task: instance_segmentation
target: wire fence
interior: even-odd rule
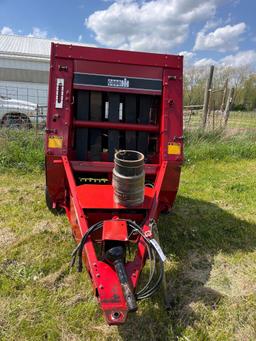
[[[223,114],[220,110],[213,110],[208,114],[206,126],[204,130],[209,132],[210,131],[218,131],[222,130],[227,134],[233,135],[240,133],[251,133],[256,132],[256,111],[249,111],[251,112],[243,111],[230,111],[228,120],[229,121],[225,122],[225,118]],[[184,108],[184,129],[188,131],[194,131],[202,129],[203,110],[199,109],[191,108],[192,109]]]
[[[46,106],[48,97],[48,92],[46,88],[44,87],[42,88],[30,86],[28,87],[22,87],[5,85],[0,85],[0,96],[8,97],[12,99],[25,101],[34,103],[34,104]]]
[[[205,132],[216,131],[222,131],[226,134],[233,135],[244,133],[256,132],[256,108],[251,111],[232,111],[233,108],[249,108],[253,109],[255,107],[251,101],[251,106],[246,106],[246,96],[238,98],[239,92],[238,83],[232,79],[231,75],[228,77],[224,75],[222,83],[214,83],[218,77],[217,73],[214,79],[214,74],[215,66],[211,65],[208,76],[205,80],[205,88],[204,87],[204,82],[196,82],[200,85],[198,95],[199,93],[203,105],[191,105],[184,108],[184,124],[185,130],[189,131],[200,130]],[[193,87],[198,85],[190,83],[190,86],[185,87],[184,92],[186,100],[193,101]]]
[[[0,86],[0,128],[34,129],[40,133],[43,133],[46,123],[48,92],[46,89],[4,86]],[[256,132],[256,111],[230,111],[228,118],[226,121],[225,112],[215,108],[214,103],[213,104],[207,115],[207,120],[204,129],[206,131],[216,131],[223,130],[228,134],[247,133]],[[189,106],[185,106],[183,111],[184,123],[184,127],[185,131],[194,131],[202,129],[203,111],[203,105],[193,105]]]
[[[47,103],[48,93],[46,89],[35,88],[31,87],[26,88],[24,87],[4,86],[0,85],[0,124],[1,128],[30,129],[43,130],[45,127],[47,111]]]

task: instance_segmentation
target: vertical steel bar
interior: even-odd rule
[[[109,93],[109,116],[108,118],[110,122],[118,122],[119,120],[119,113],[120,95],[117,93]],[[113,161],[115,150],[119,150],[119,131],[115,130],[109,130],[108,133],[108,143],[109,161]]]
[[[139,114],[138,119],[139,123],[144,124],[149,124],[150,114],[150,109],[152,102],[152,96],[143,95],[138,99],[140,100],[139,105]],[[140,132],[138,133],[137,144],[137,150],[144,154],[146,160],[148,152],[148,150],[149,134],[145,132]]]
[[[86,128],[77,128],[76,131],[76,145],[77,159],[81,161],[86,160],[87,160],[88,154],[88,129]],[[76,111],[75,115],[78,120],[88,120],[89,118],[89,92],[87,91],[79,91],[77,92],[76,105]]]
[[[136,123],[136,95],[128,94],[126,96],[125,94],[124,110],[125,118],[125,122],[130,123]],[[134,131],[126,131],[125,134],[125,145],[127,150],[136,150],[136,132]]]
[[[90,129],[89,133],[90,139],[90,144],[91,160],[94,161],[100,161],[101,154],[102,148],[102,142],[101,129]],[[91,121],[101,121],[102,117],[102,93],[100,92],[91,92],[90,101],[90,117]]]

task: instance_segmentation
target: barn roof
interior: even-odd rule
[[[39,38],[26,36],[12,35],[4,35],[0,34],[0,56],[5,57],[3,56],[14,57],[27,58],[35,60],[40,60],[40,61],[44,60],[49,61],[50,55],[51,42],[58,42],[64,44],[85,45],[80,43],[76,42],[75,43],[57,40],[51,39]]]
[[[0,35],[0,55],[31,57],[42,59],[49,59],[50,55],[51,40],[39,38],[22,36],[10,35]]]

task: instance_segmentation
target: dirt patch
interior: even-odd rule
[[[41,233],[47,231],[56,232],[58,231],[57,226],[57,225],[54,221],[46,220],[40,220],[33,228],[33,233],[36,234]]]
[[[6,315],[7,317],[10,311],[10,302],[6,299],[2,297],[1,296],[0,305],[0,329],[4,329],[7,323],[7,320]]]
[[[74,306],[79,303],[81,302],[85,302],[86,301],[86,297],[85,297],[80,294],[78,294],[74,296],[69,299],[65,302],[65,306],[69,307],[70,306]]]
[[[39,282],[45,287],[49,289],[55,289],[61,286],[65,277],[67,276],[69,272],[69,268],[68,265],[65,264],[65,265],[61,267],[61,269],[53,273],[51,273],[45,277],[41,279],[40,280]]]
[[[175,318],[184,325],[193,324],[194,321],[198,319],[198,312],[202,305],[215,309],[217,306],[222,296],[219,292],[206,284],[209,279],[212,269],[213,256],[209,253],[190,252],[187,258],[180,265],[177,269],[176,275],[172,278],[170,280],[168,284],[168,302]]]
[[[0,228],[0,247],[6,247],[13,243],[16,239],[16,237],[14,233],[8,228]]]
[[[1,192],[1,196],[2,196],[9,193],[10,191],[10,189],[9,188],[1,187],[0,188]]]
[[[211,271],[211,267],[212,257],[210,254],[199,254],[194,252],[189,255],[186,265],[183,270],[185,279],[198,282],[202,284],[206,283],[209,277]]]
[[[256,338],[256,332],[255,328],[254,328],[249,325],[245,326],[244,326],[240,328],[239,328],[235,335],[235,340],[238,341],[242,341],[255,340]]]
[[[191,299],[191,295],[193,297],[198,295],[198,291],[202,289],[209,278],[212,267],[212,256],[209,254],[200,254],[195,252],[191,252],[183,263],[181,267],[178,271],[177,277],[171,279],[168,285],[170,293],[177,297],[178,294],[182,300],[184,304],[187,299]]]
[[[62,329],[61,338],[60,336],[61,341],[81,341],[81,337],[74,334],[70,332],[68,332],[64,329],[63,331]]]
[[[250,295],[256,293],[256,281],[255,260],[256,254],[255,252],[249,253],[245,256],[243,253],[243,257],[239,258],[239,255],[236,262],[232,259],[230,259],[224,255],[220,254],[215,257],[214,262],[213,268],[207,285],[221,293],[223,295],[234,298],[237,297],[242,297]]]

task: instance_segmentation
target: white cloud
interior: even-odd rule
[[[207,34],[205,31],[205,27],[202,31],[198,32],[194,46],[194,50],[213,50],[221,52],[234,51],[238,50],[239,46],[239,42],[241,39],[241,35],[245,32],[246,28],[246,24],[242,22],[233,26],[229,25],[225,25],[227,26],[217,28],[216,30]]]
[[[196,54],[194,52],[188,51],[182,51],[178,53],[180,54],[178,55],[184,56],[184,58],[192,59]]]
[[[81,36],[83,35],[79,35],[78,37],[78,41],[81,42],[83,37]]]
[[[249,65],[250,67],[255,69],[256,67],[256,51],[252,50],[248,50],[246,51],[238,52],[238,53],[230,55],[224,57],[219,60],[218,61],[210,58],[203,58],[196,61],[195,60],[194,66],[196,67],[200,67],[204,66],[213,65],[229,67],[241,67]]]
[[[30,37],[43,38],[47,38],[48,32],[37,27],[33,27],[32,30],[33,31],[26,36]],[[3,26],[0,32],[2,34],[10,35],[14,35],[15,33],[12,28],[11,28],[7,26]],[[18,32],[20,35],[23,31],[19,29]]]
[[[13,29],[7,26],[3,26],[1,30],[1,34],[6,35],[14,35],[14,31],[12,30]]]
[[[184,63],[185,67],[191,66],[191,64],[193,64],[195,56],[196,56],[196,53],[189,51],[182,51],[178,53],[180,54],[178,55],[184,56]]]
[[[201,67],[205,66],[214,65],[217,63],[214,59],[208,58],[204,58],[197,60],[194,64],[195,67]]]
[[[33,33],[29,33],[28,36],[29,37],[43,38],[47,38],[47,35],[49,33],[45,30],[41,30],[41,29],[37,27],[33,27],[32,32]]]
[[[190,26],[193,22],[204,21],[213,17],[216,11],[217,5],[226,0],[191,0],[153,0],[149,1],[123,0],[112,2],[107,9],[95,12],[85,20],[85,25],[94,32],[95,38],[100,44],[112,47],[134,50],[155,51],[166,52],[183,43],[186,39],[188,35]]]
[[[221,25],[222,21],[222,19],[220,18],[217,20],[211,20],[207,21],[205,25],[202,30],[202,32],[206,32],[211,29],[214,29],[220,25]]]
[[[220,60],[220,63],[225,66],[239,67],[248,65],[255,68],[256,66],[256,51],[252,50],[248,50],[246,51],[238,52],[237,54],[233,55],[229,55],[225,57]]]

